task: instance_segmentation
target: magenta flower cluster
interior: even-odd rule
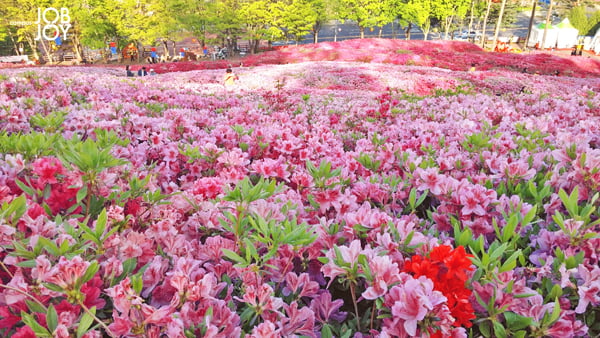
[[[0,78],[0,335],[16,337],[163,337],[334,337],[482,336],[589,337],[600,334],[600,251],[598,196],[600,174],[600,79],[527,74],[504,69],[471,72],[431,67],[337,61],[234,68],[240,80],[228,89],[221,84],[223,70],[172,72],[144,78],[127,78],[112,69],[91,67],[4,69]],[[442,286],[439,277],[450,272],[465,285]],[[452,249],[467,255],[450,261],[433,255]]]

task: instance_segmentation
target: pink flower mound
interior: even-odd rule
[[[597,191],[600,187],[600,77],[581,79],[583,63],[556,63],[578,76],[542,74],[552,68],[545,55],[521,56],[545,70],[539,74],[524,73],[507,55],[485,53],[468,43],[425,43],[374,39],[293,47],[263,54],[263,61],[282,62],[284,55],[291,63],[264,66],[255,56],[256,65],[233,68],[239,79],[233,86],[224,88],[222,63],[163,64],[166,72],[155,76],[128,78],[116,67],[42,67],[0,71],[0,285],[0,331],[3,336],[233,337],[326,336],[384,337],[429,336],[433,337],[504,336],[593,337],[600,335],[596,318],[600,305],[600,265]],[[475,72],[462,68],[471,57],[481,63]],[[492,66],[500,58],[507,66]],[[313,57],[337,61],[311,61]]]
[[[531,74],[560,75],[564,76],[587,77],[600,75],[600,60],[589,57],[567,57],[540,52],[531,52],[519,54],[511,53],[496,53],[486,52],[475,44],[459,41],[429,41],[369,38],[293,46],[278,47],[274,50],[247,56],[238,60],[227,60],[163,63],[146,66],[153,68],[157,73],[182,72],[197,70],[224,69],[232,65],[258,66],[262,65],[300,63],[311,61],[339,61],[435,67],[453,70],[468,70],[474,63],[477,70],[483,71],[496,70],[508,70],[520,73],[525,71]],[[86,65],[82,67],[111,69],[124,74],[121,67],[117,68],[113,65]],[[6,65],[1,66],[18,68],[22,65]],[[131,67],[136,72],[142,65]],[[50,66],[54,68],[63,68],[66,66]]]
[[[29,65],[17,63],[0,62],[0,69],[15,68],[20,68],[31,67],[33,66]]]

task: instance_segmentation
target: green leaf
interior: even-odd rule
[[[79,189],[76,195],[76,201],[77,203],[81,203],[82,200],[86,197],[88,192],[87,190],[87,186],[85,185]]]
[[[14,199],[9,203],[3,203],[0,209],[0,218],[3,218],[8,221],[10,220],[11,225],[15,226],[19,220],[26,211],[27,210],[26,199],[25,195],[21,195]]]
[[[35,268],[37,264],[35,260],[31,259],[33,260],[28,260],[19,262],[15,265],[19,267],[31,268]]]
[[[505,338],[508,336],[504,327],[500,322],[495,321],[493,322],[493,326],[494,334],[495,334],[497,338]]]
[[[529,211],[524,217],[521,224],[522,224],[523,227],[529,224],[534,218],[537,213],[537,204],[536,204],[532,206],[532,207]]]
[[[513,333],[512,337],[517,338],[525,338],[527,333],[527,331],[521,330],[522,331],[517,331]]]
[[[561,296],[562,296],[563,292],[563,290],[559,284],[554,284],[550,292],[547,297],[549,297],[546,299],[556,299]]]
[[[60,251],[57,245],[52,241],[44,237],[39,237],[38,240],[38,244],[40,245],[50,254],[57,257],[60,256]]]
[[[42,313],[46,313],[46,308],[40,304],[31,300],[27,299],[25,301],[27,306],[30,310],[32,312]]]
[[[81,318],[76,332],[77,338],[81,338],[88,330],[91,324],[93,323],[94,319],[92,315],[91,315],[87,312],[85,312]],[[90,309],[91,314],[92,313],[95,317],[96,312],[96,308],[95,306]]]
[[[485,321],[479,325],[479,328],[484,337],[491,337],[491,326],[489,321]]]
[[[321,338],[333,338],[332,332],[330,327],[329,324],[324,324],[321,330]]]
[[[92,279],[98,271],[99,270],[99,266],[98,262],[94,260],[88,267],[86,271],[82,277],[78,280],[78,285],[80,286],[84,284],[88,281]]]
[[[43,284],[47,289],[58,292],[64,292],[64,289],[58,285],[53,283],[43,283]]]
[[[236,253],[228,249],[221,249],[225,257],[228,258],[234,262],[240,264],[247,264],[247,261]]]
[[[36,319],[31,315],[23,311],[21,311],[21,313],[22,321],[33,330],[37,338],[38,337],[50,337],[52,336],[50,332],[38,323]]]
[[[51,333],[52,332],[53,333],[56,329],[58,325],[58,317],[57,312],[53,305],[48,306],[48,311],[46,314],[46,319],[47,325]]]
[[[143,281],[141,276],[139,275],[133,275],[135,276],[131,276],[131,283],[134,290],[138,295],[140,294],[143,287]]]
[[[14,181],[19,188],[28,195],[31,196],[35,196],[36,194],[36,190],[25,184],[25,183],[18,179],[17,179]]]
[[[533,319],[529,317],[522,316],[510,311],[504,313],[504,316],[506,320],[507,324],[507,329],[508,327],[511,331],[515,331],[523,329],[533,324]]]
[[[416,190],[414,187],[409,193],[409,204],[412,210],[414,210],[416,206]]]
[[[317,260],[322,263],[325,264],[329,263],[329,258],[325,257],[318,257]]]
[[[123,273],[127,274],[127,275],[132,272],[136,268],[137,264],[137,259],[134,257],[132,257],[123,262]]]
[[[244,239],[243,242],[245,243],[246,247],[245,246],[246,252],[246,262],[250,263],[252,258],[256,261],[260,260],[259,259],[259,256],[255,246],[249,239]]]
[[[552,324],[557,321],[560,316],[561,312],[560,304],[558,298],[555,298],[553,311],[550,317],[550,323],[548,324]]]
[[[502,264],[503,265],[499,268],[499,272],[505,272],[514,269],[516,266],[516,260],[521,253],[520,249],[516,251]]]
[[[98,216],[96,223],[95,232],[96,237],[99,239],[102,235],[103,234],[106,227],[107,221],[107,213],[105,208],[102,210]]]

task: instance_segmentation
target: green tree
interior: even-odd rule
[[[34,59],[40,60],[41,58],[38,52],[38,42],[35,37],[38,35],[38,26],[32,23],[37,22],[37,7],[51,7],[52,3],[48,1],[13,0],[12,0],[0,2],[0,18],[7,34],[13,43],[14,48],[18,51],[18,46],[22,44],[27,44],[32,52]],[[43,39],[39,39],[39,44],[51,63],[53,60],[50,44]]]
[[[340,19],[354,21],[358,25],[360,33],[360,39],[364,38],[364,32],[365,28],[371,28],[380,26],[392,22],[394,19],[391,14],[385,11],[389,10],[389,5],[385,5],[391,1],[385,0],[341,0],[339,3],[339,15]]]
[[[212,23],[209,28],[212,34],[216,34],[216,38],[219,43],[223,45],[226,45],[229,50],[233,49],[237,43],[238,38],[242,36],[244,26],[243,21],[241,18],[241,5],[239,0],[222,0],[217,2],[213,12],[214,16],[210,19]]]
[[[252,53],[258,52],[259,45],[261,40],[273,41],[275,39],[279,39],[283,37],[282,31],[276,27],[272,26],[273,22],[272,8],[273,2],[265,0],[250,0],[241,4],[239,13],[241,21],[244,25],[245,31],[245,36],[250,42],[250,48]]]
[[[336,17],[335,11],[337,8],[336,4],[337,0],[328,1],[322,0],[308,0],[315,14],[314,21],[311,28],[311,32],[313,35],[313,43],[317,43],[319,33],[325,23],[330,20]]]
[[[110,40],[117,38],[117,27],[115,23],[110,21],[109,14],[110,6],[107,5],[108,1],[98,0],[92,0],[87,2],[86,7],[79,4],[75,7],[75,11],[71,17],[75,20],[76,30],[80,36],[79,38],[82,45],[95,49],[105,48]]]
[[[398,1],[392,0],[382,0],[381,3],[381,10],[379,14],[375,18],[375,27],[379,27],[379,31],[378,36],[380,38],[382,37],[383,27],[388,24],[392,23],[397,17],[396,13],[398,6]]]
[[[569,11],[568,16],[570,23],[576,28],[583,34],[584,36],[588,29],[588,25],[589,25],[585,7],[582,6],[578,6],[573,8]]]
[[[124,0],[107,2],[108,18],[116,27],[118,35],[126,37],[130,41],[137,42],[139,50],[145,44],[150,44],[154,45],[158,39],[165,36],[165,30],[169,25],[171,13],[169,13],[164,3],[160,0]],[[142,55],[138,52],[138,58]]]
[[[596,11],[590,14],[589,16],[585,6],[576,6],[569,10],[567,15],[572,25],[579,30],[579,35],[594,35],[596,31],[600,26],[600,11]]]
[[[398,14],[401,19],[401,21],[407,23],[407,40],[410,36],[410,26],[413,24],[417,25],[423,32],[425,41],[431,29],[431,22],[434,15],[433,8],[434,10],[434,0],[409,0],[405,3],[401,4],[398,8]]]
[[[304,38],[303,37],[311,32],[315,21],[317,21],[318,15],[311,1],[307,0],[290,0],[286,1],[278,1],[273,6],[273,12],[275,25],[281,29],[286,39],[293,38],[297,43]]]
[[[595,11],[591,16],[589,20],[590,26],[589,25],[590,28],[586,34],[587,35],[594,35],[600,27],[600,11]]]
[[[446,39],[448,38],[448,34],[451,30],[456,19],[463,19],[468,11],[470,7],[470,0],[439,0],[434,2],[433,3],[433,14],[438,20],[439,18]]]

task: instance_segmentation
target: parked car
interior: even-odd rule
[[[481,37],[481,33],[474,31],[470,31],[464,30],[466,31],[462,31],[458,38],[463,39],[480,39]]]

